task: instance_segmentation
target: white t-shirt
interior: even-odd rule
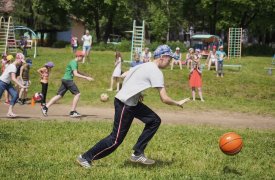
[[[92,40],[92,36],[90,35],[86,35],[86,34],[82,36],[83,46],[91,46]]]
[[[0,80],[8,84],[10,84],[11,80],[11,73],[16,73],[17,69],[15,65],[14,64],[10,64],[4,71],[2,75],[0,76]]]
[[[117,94],[115,97],[124,103],[129,106],[136,106],[139,100],[142,91],[151,87],[155,88],[160,87],[164,87],[164,79],[163,74],[162,72],[154,62],[148,62],[134,67],[130,69],[123,82],[122,88],[121,89]]]

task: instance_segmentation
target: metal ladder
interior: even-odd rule
[[[8,21],[6,21],[4,17],[1,17],[0,20],[0,53],[15,54],[17,53],[17,45],[15,37],[14,27],[11,15],[9,18],[8,16]]]
[[[241,48],[242,40],[242,28],[229,28],[229,32],[228,45],[228,59],[235,57],[237,57],[241,58],[241,54],[242,46]]]
[[[142,22],[142,26],[136,26],[136,20],[134,20],[133,23],[132,39],[131,52],[131,57],[130,59],[131,63],[134,59],[135,52],[136,54],[137,52],[140,56],[144,48],[145,40],[145,25],[145,21]]]

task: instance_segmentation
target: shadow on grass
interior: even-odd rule
[[[0,116],[0,119],[6,120],[15,119],[33,119],[33,117],[26,116],[22,116],[18,115],[15,117],[10,117],[4,116]]]
[[[124,166],[133,167],[145,167],[150,169],[152,168],[159,167],[163,167],[168,166],[174,163],[172,162],[174,161],[168,161],[156,160],[155,164],[151,165],[147,165],[139,163],[132,162],[129,160],[125,160],[124,162]]]
[[[242,176],[242,173],[241,173],[234,168],[228,167],[230,166],[225,166],[223,169],[223,173],[226,174],[233,174],[237,175]]]

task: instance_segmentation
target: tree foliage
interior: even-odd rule
[[[125,36],[125,31],[132,30],[132,23],[135,19],[139,25],[144,19],[146,22],[146,33],[149,38],[154,41],[166,41],[179,39],[179,33],[184,31],[188,32],[191,26],[195,28],[195,32],[207,32],[213,34],[218,34],[223,31],[227,31],[229,27],[241,27],[249,30],[249,33],[263,39],[274,40],[275,18],[274,20],[275,10],[275,5],[274,0],[177,0],[153,0],[149,1],[145,0],[46,0],[17,0],[14,15],[22,25],[24,24],[38,31],[49,31],[66,29],[69,25],[69,16],[73,16],[84,21],[87,28],[93,31],[96,35],[96,41],[106,41],[110,34],[119,34]]]

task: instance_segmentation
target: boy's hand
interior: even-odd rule
[[[183,108],[183,104],[191,100],[189,99],[191,98],[186,98],[177,102],[178,104],[176,105],[180,107]]]
[[[90,77],[85,78],[89,81],[94,81],[94,79]]]

